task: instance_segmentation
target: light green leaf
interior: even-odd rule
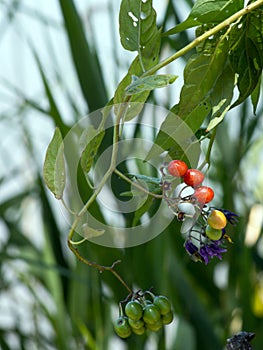
[[[66,177],[65,172],[64,153],[64,149],[62,136],[59,128],[56,128],[52,139],[49,145],[47,150],[43,168],[43,173],[44,179],[47,185],[47,186],[57,199],[61,199],[62,198],[65,185]]]
[[[105,134],[105,132],[102,128],[101,131],[97,130],[91,125],[89,125],[82,135],[81,137],[81,141],[85,146],[83,151],[81,155],[81,166],[84,172],[88,173],[89,172],[93,162],[96,154]]]
[[[207,127],[207,131],[211,130],[215,127],[223,120],[225,115],[230,108],[233,95],[234,88],[236,83],[235,75],[229,65],[227,65],[220,76],[219,76],[211,94],[211,98],[212,112],[211,121]]]
[[[125,174],[131,179],[136,179],[136,180],[145,182],[149,188],[149,191],[154,192],[159,191],[160,193],[160,187],[161,179],[159,178],[152,177],[144,175],[138,174]]]
[[[84,238],[89,239],[93,238],[98,237],[105,233],[105,230],[103,229],[95,229],[88,226],[86,223],[82,225],[82,227],[81,234]]]
[[[187,29],[203,24],[208,24],[212,23],[215,24],[221,22],[243,8],[243,0],[197,0],[194,5],[187,19],[178,25],[168,31],[163,35],[167,35],[166,36],[175,34]]]
[[[142,75],[143,73],[139,60],[139,57],[137,56],[132,63],[129,69],[127,75],[123,79],[118,86],[114,96],[115,112],[117,116],[119,104],[123,102],[125,98],[126,94],[126,87],[131,83],[133,75],[138,76]],[[147,90],[134,95],[130,97],[129,102],[132,102],[131,108],[127,109],[127,111],[124,119],[128,121],[137,116],[143,108],[144,104],[148,97],[150,92],[151,91]]]
[[[156,88],[161,88],[173,83],[177,78],[179,76],[176,76],[171,74],[167,74],[165,75],[159,75],[149,76],[142,78],[138,78],[137,76],[133,76],[132,79],[133,80],[131,84],[127,86],[125,90],[127,95],[132,95],[143,92],[144,91],[148,91],[152,90]]]

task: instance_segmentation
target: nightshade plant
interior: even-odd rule
[[[68,246],[78,259],[101,272],[110,271],[130,293],[127,300],[140,301],[147,308],[144,298],[146,292],[134,292],[115,269],[120,260],[113,262],[111,266],[105,266],[82,255],[77,247],[91,239],[107,236],[107,230],[91,226],[85,216],[96,203],[98,197],[113,175],[135,188],[139,192],[148,196],[144,204],[136,210],[136,219],[131,226],[141,221],[144,214],[156,211],[153,203],[164,201],[181,223],[181,232],[185,240],[184,247],[193,260],[208,264],[214,256],[221,259],[226,250],[225,244],[232,241],[226,232],[225,225],[217,227],[211,218],[216,215],[232,224],[236,223],[238,216],[227,209],[215,208],[207,205],[214,196],[213,190],[207,186],[201,186],[203,178],[195,185],[190,173],[179,174],[185,183],[184,187],[169,168],[170,160],[188,162],[192,144],[202,146],[205,140],[209,140],[205,152],[205,160],[201,159],[201,151],[193,156],[190,163],[196,174],[209,169],[217,128],[229,110],[236,107],[250,96],[255,113],[260,95],[260,83],[263,61],[263,0],[251,1],[244,8],[244,2],[240,0],[230,1],[197,0],[186,20],[164,33],[157,25],[156,14],[151,0],[122,0],[119,14],[120,38],[123,48],[137,53],[127,73],[118,86],[113,97],[102,110],[95,127],[91,124],[81,130],[80,170],[86,179],[86,184],[91,194],[81,209],[76,211],[68,204],[64,194],[67,181],[67,154],[64,150],[65,132],[57,128],[47,150],[44,166],[44,178],[48,187],[57,199],[61,201],[73,218],[73,222],[68,237]],[[140,116],[152,91],[173,84],[180,72],[173,74],[159,74],[160,70],[191,51],[191,55],[184,69],[184,83],[181,89],[179,102],[170,108],[157,133],[154,144],[145,156],[145,163],[162,155],[163,163],[157,177],[150,177],[143,173],[134,174],[122,169],[118,162],[121,141],[125,139],[125,128],[128,122]],[[161,50],[163,41],[189,28],[196,28],[196,39],[170,56],[160,61]],[[112,139],[108,167],[94,187],[92,183],[92,175],[95,170],[97,157],[104,150],[103,142],[107,129],[107,122],[112,118]],[[130,336],[132,328],[122,310],[115,329],[125,338]],[[184,125],[192,132],[193,140],[187,138],[184,147],[177,139],[175,134]],[[144,323],[140,327],[132,326],[138,334],[143,334],[145,330]],[[153,330],[161,329],[160,315],[158,313],[158,324]],[[234,91],[237,87],[238,97],[233,101]],[[122,196],[134,195],[126,192]],[[77,145],[71,144],[71,150]],[[78,240],[80,234],[84,239]]]

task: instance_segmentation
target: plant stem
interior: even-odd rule
[[[119,170],[115,169],[114,168],[114,172],[121,178],[132,185],[137,188],[141,191],[155,198],[162,199],[163,199],[163,195],[153,194],[155,193],[150,192],[142,186],[136,183],[120,172]]]
[[[81,217],[87,210],[96,198],[109,178],[113,172],[115,168],[116,164],[118,150],[119,130],[120,121],[124,116],[128,107],[127,104],[128,100],[127,98],[124,104],[120,105],[114,130],[112,151],[110,167],[109,168],[103,177],[99,185],[94,191],[92,195],[83,207],[76,216],[69,233],[67,242],[70,249],[79,260],[89,266],[98,269],[101,273],[104,271],[110,271],[121,283],[128,291],[129,293],[133,293],[132,289],[130,288],[118,273],[114,269],[117,264],[121,262],[120,260],[115,261],[111,266],[104,266],[91,261],[84,258],[74,246],[76,244],[78,244],[85,240],[85,239],[75,243],[72,240],[73,235]]]
[[[234,14],[225,20],[206,32],[195,39],[190,43],[180,50],[176,52],[176,53],[165,59],[158,64],[147,71],[141,77],[153,75],[155,73],[160,69],[166,66],[180,57],[184,55],[203,41],[207,39],[211,36],[216,34],[219,31],[228,26],[239,18],[250,12],[255,9],[262,5],[263,5],[263,0],[257,0]]]
[[[210,140],[208,145],[208,149],[207,150],[205,159],[199,167],[200,170],[201,168],[201,171],[203,167],[207,164],[208,164],[208,169],[210,166],[210,158],[213,145],[214,141],[215,141],[216,133],[217,128],[214,128],[211,134]]]
[[[121,262],[121,260],[118,260],[114,262],[111,266],[106,266],[98,264],[89,260],[88,260],[82,256],[79,252],[73,245],[71,241],[71,240],[68,239],[68,245],[70,249],[79,260],[85,264],[91,267],[98,269],[100,273],[107,271],[111,272],[121,283],[128,291],[129,293],[133,293],[132,289],[131,289],[118,273],[115,270],[115,266]]]

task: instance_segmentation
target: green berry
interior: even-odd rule
[[[131,301],[127,303],[125,307],[125,313],[128,317],[129,318],[135,321],[139,320],[142,316],[143,312],[143,308],[142,308],[141,304],[136,301]]]
[[[222,230],[216,229],[212,227],[209,225],[207,225],[206,230],[206,234],[209,239],[214,240],[219,240],[222,236]]]
[[[148,306],[147,304],[143,310],[143,318],[144,322],[151,325],[157,322],[160,318],[160,311],[157,306],[156,306],[153,304],[149,304]]]
[[[161,317],[160,319],[156,321],[156,322],[152,324],[147,324],[146,322],[146,328],[151,331],[157,332],[158,331],[163,327],[163,323]]]
[[[170,324],[173,320],[173,313],[171,310],[170,312],[162,316],[162,321],[163,325],[165,325]]]
[[[146,330],[144,326],[140,328],[135,329],[137,328],[132,328],[133,333],[137,335],[143,335],[144,334]]]
[[[130,327],[128,322],[128,318],[124,316],[121,316],[115,321],[114,326],[115,331],[119,337],[124,338],[126,338],[130,336],[132,332],[131,327]]]
[[[164,315],[170,312],[171,310],[171,305],[168,299],[164,296],[155,296],[154,301],[153,303],[159,308],[161,315]]]
[[[133,330],[136,329],[138,329],[144,327],[144,321],[142,319],[135,321],[129,318],[128,319],[129,324]]]

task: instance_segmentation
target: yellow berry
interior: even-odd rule
[[[227,222],[226,215],[225,217],[224,213],[218,210],[213,210],[209,215],[207,221],[208,224],[213,228],[219,230],[223,229],[226,226]]]

